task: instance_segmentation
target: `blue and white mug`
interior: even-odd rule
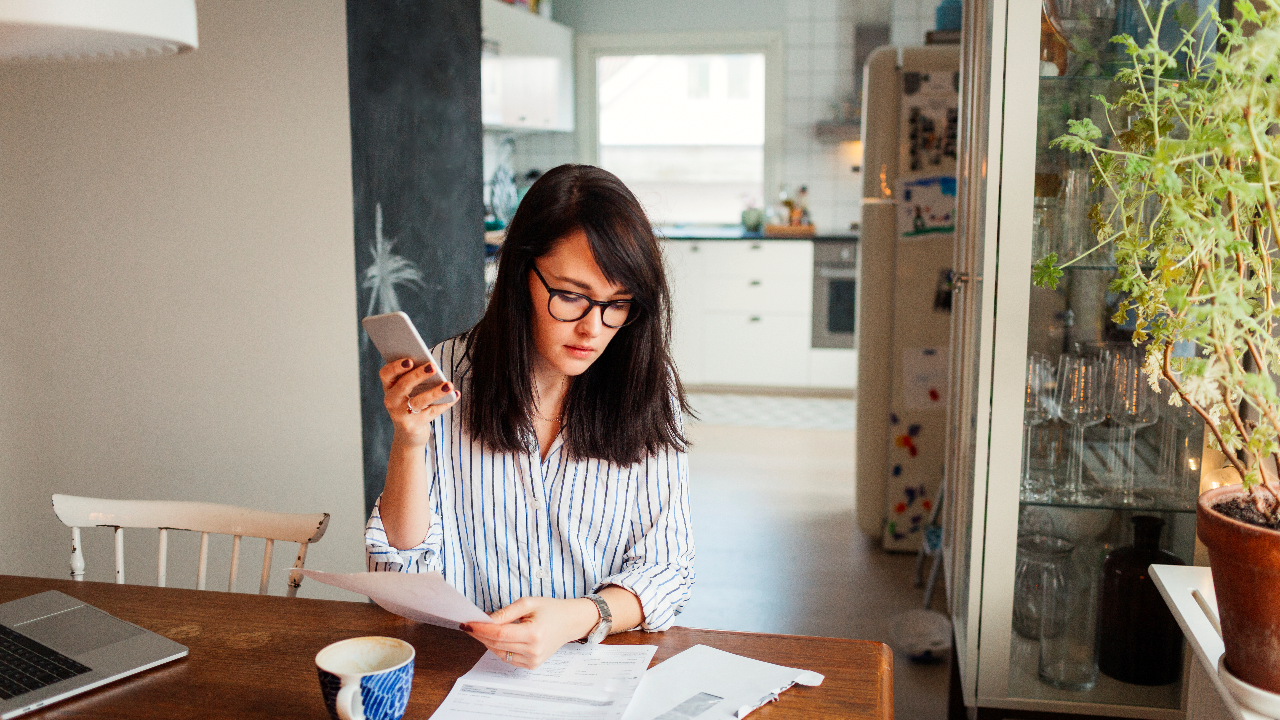
[[[407,642],[394,638],[372,636],[347,639],[326,646],[316,656],[319,679],[326,706],[332,720],[401,720],[408,704],[414,670],[415,648]]]

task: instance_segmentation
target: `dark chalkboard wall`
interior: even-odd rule
[[[480,96],[481,25],[479,0],[348,0],[347,11],[356,277],[359,317],[394,310],[406,311],[430,346],[469,328],[482,314],[484,299],[483,266],[482,130]],[[352,330],[359,332],[366,509],[370,509],[382,489],[392,429],[384,409],[377,372],[382,360],[357,323]]]

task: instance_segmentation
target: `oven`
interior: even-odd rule
[[[815,239],[814,244],[812,335],[811,347],[816,348],[855,349],[856,329],[857,268],[857,238],[842,239]]]

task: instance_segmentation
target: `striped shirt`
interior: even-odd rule
[[[445,580],[489,613],[524,597],[577,598],[611,584],[623,587],[638,596],[644,615],[643,630],[667,630],[688,599],[694,579],[694,547],[689,520],[687,459],[685,453],[667,449],[627,467],[595,459],[569,459],[559,436],[552,443],[545,460],[540,461],[535,439],[529,453],[495,453],[472,438],[453,409],[434,419],[426,452],[431,526],[422,544],[403,551],[389,545],[376,504],[365,531],[367,562],[370,571],[440,572]],[[454,337],[433,349],[433,354],[460,387],[469,369],[461,340]]]

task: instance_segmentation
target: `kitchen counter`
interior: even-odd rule
[[[655,226],[655,232],[660,239],[679,240],[697,240],[704,241],[727,240],[762,239],[778,241],[799,241],[820,242],[829,241],[858,242],[859,236],[855,234],[845,234],[841,235],[829,234],[797,238],[793,237],[781,238],[766,237],[760,232],[752,233],[739,226],[697,225],[675,225],[673,226]]]

